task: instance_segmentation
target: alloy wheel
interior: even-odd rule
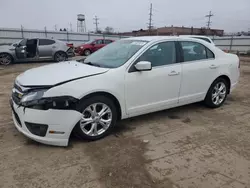
[[[82,113],[83,115],[80,121],[80,127],[81,129],[86,135],[91,136],[98,136],[102,134],[108,129],[112,122],[112,112],[109,106],[103,103],[95,103],[88,106],[88,107],[84,109]]]
[[[89,56],[91,54],[90,50],[85,50],[84,53],[85,56]]]
[[[224,100],[225,99],[227,90],[226,87],[225,83],[221,82],[218,82],[214,87],[212,91],[212,102],[216,105],[220,105]]]
[[[56,53],[56,59],[58,62],[65,61],[66,60],[66,56],[65,53],[61,52],[57,52],[59,53]]]
[[[3,65],[9,65],[12,61],[11,57],[7,54],[0,54],[0,64]]]

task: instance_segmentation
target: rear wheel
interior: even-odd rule
[[[89,56],[91,53],[92,52],[88,49],[84,50],[84,53],[82,53],[86,56]]]
[[[3,65],[8,65],[12,63],[13,63],[13,59],[12,56],[6,53],[1,53],[0,56],[0,64]]]
[[[117,116],[117,111],[115,106],[112,100],[106,97],[102,96],[95,96],[88,99],[84,100],[81,104],[80,110],[82,114],[82,117],[80,121],[76,126],[74,130],[74,133],[79,137],[83,139],[92,140],[96,140],[104,137],[109,134],[115,125],[116,124]]]
[[[65,52],[59,51],[61,52],[56,52],[54,58],[55,61],[57,62],[66,61],[67,59],[67,54]]]
[[[226,100],[229,88],[229,84],[226,80],[222,78],[217,78],[210,87],[205,99],[205,104],[210,107],[212,108],[216,108],[221,106],[225,101]]]

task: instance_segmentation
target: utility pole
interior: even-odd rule
[[[151,34],[151,31],[153,27],[152,22],[152,15],[153,17],[152,11],[153,7],[152,6],[152,2],[150,5],[149,21],[148,28],[149,30],[149,34]]]
[[[55,23],[54,28],[56,32],[57,30],[57,25]]]
[[[72,25],[71,21],[69,24],[70,26],[70,32],[73,32]]]
[[[211,21],[211,17],[214,16],[211,11],[210,11],[208,15],[204,16],[207,17],[208,17],[207,28],[210,29],[210,26],[212,22]]]
[[[94,18],[94,22],[96,29],[96,33],[98,33],[98,26],[99,22],[98,21],[99,19],[96,15]]]

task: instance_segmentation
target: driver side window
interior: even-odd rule
[[[143,54],[138,60],[141,61],[147,61],[151,62],[152,67],[167,65],[176,63],[176,53],[175,42],[173,41],[168,41],[170,42],[165,42],[159,43],[155,45],[150,48],[145,52]]]

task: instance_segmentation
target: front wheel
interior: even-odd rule
[[[13,58],[11,57],[12,56],[6,53],[2,53],[1,55],[0,53],[0,64],[3,65],[8,65],[12,63],[13,63]]]
[[[207,106],[212,108],[216,108],[221,106],[225,101],[226,100],[229,89],[229,84],[226,80],[222,78],[217,78],[210,87],[206,96],[205,101],[204,101]]]
[[[55,61],[58,62],[66,61],[67,59],[67,54],[64,52],[56,52],[54,58]]]
[[[97,140],[104,137],[109,134],[114,127],[116,123],[117,117],[117,111],[113,101],[108,98],[104,96],[95,96],[88,99],[83,100],[80,107],[80,110],[82,114],[82,118],[76,126],[74,130],[75,134],[83,139],[90,140]]]

